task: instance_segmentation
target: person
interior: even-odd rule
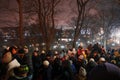
[[[97,64],[94,59],[95,58],[90,58],[86,66],[87,76],[88,76],[90,71],[96,66],[97,66]]]
[[[48,60],[44,60],[43,63],[42,78],[44,80],[52,80],[52,67],[49,61]]]
[[[52,71],[53,75],[53,79],[55,80],[58,79],[58,78],[62,72],[62,63],[59,57],[56,56],[56,57],[53,62],[52,64],[53,70]]]
[[[80,55],[77,60],[75,66],[77,71],[77,75],[78,74],[81,66],[86,66],[86,60],[85,60],[83,55]]]
[[[116,65],[106,62],[105,63],[99,64],[94,68],[91,70],[87,78],[87,80],[120,80],[120,70]]]
[[[12,46],[8,49],[11,53],[13,58],[16,58],[16,55],[18,51],[18,47],[16,46]]]
[[[9,77],[13,75],[12,74],[13,68],[21,66],[20,65],[20,64],[15,58],[14,60],[10,51],[5,51],[2,56],[2,63],[0,68],[1,74],[0,72],[1,76],[0,74],[0,80],[8,80]]]
[[[26,64],[28,65],[29,69],[28,75],[29,79],[30,80],[32,80],[33,76],[33,70],[32,57],[31,58],[32,54],[33,53],[31,53],[29,48],[27,47],[29,46],[25,46],[23,47],[24,53],[25,53],[24,58],[26,58]]]
[[[98,63],[99,64],[105,63],[106,61],[104,57],[100,57]]]
[[[20,50],[19,48],[16,58],[21,65],[28,65],[29,69],[28,75],[29,79],[30,80],[32,80],[33,73],[33,69],[32,60],[29,54],[27,53],[29,52],[25,52],[28,50],[25,51],[22,47]]]
[[[31,80],[37,80],[38,77],[40,73],[40,69],[42,65],[42,62],[40,57],[38,53],[38,51],[34,51],[32,55],[32,59],[33,67],[33,79]]]
[[[70,61],[68,60],[64,60],[62,63],[62,72],[60,77],[59,80],[74,80],[73,74]]]

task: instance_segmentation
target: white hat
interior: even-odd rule
[[[45,66],[49,66],[49,62],[46,60],[44,61],[43,62],[44,67]]]
[[[101,57],[99,60],[99,61],[104,62],[106,61],[104,57]]]
[[[45,54],[45,51],[43,49],[41,53],[44,54]]]
[[[94,62],[95,61],[94,58],[90,58],[89,62],[92,61]]]
[[[77,52],[75,48],[73,48],[72,53],[76,54],[76,52]]]
[[[58,53],[58,51],[55,51],[56,56]]]

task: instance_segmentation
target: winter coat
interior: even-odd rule
[[[70,60],[65,60],[64,62],[63,60],[62,66],[63,70],[62,68],[62,73],[60,79],[58,80],[73,80],[73,74],[70,62],[68,61]]]
[[[27,77],[22,77],[14,76],[12,77],[11,77],[7,80],[29,80],[29,78]]]
[[[32,56],[33,69],[33,80],[36,80],[38,77],[39,76],[42,63],[40,57],[38,56]]]
[[[90,80],[120,80],[120,70],[116,65],[109,63],[105,62],[107,63],[100,64],[98,65],[90,71],[90,72],[87,79]]]
[[[42,76],[43,80],[52,80],[52,66],[50,65],[47,67],[43,67]]]

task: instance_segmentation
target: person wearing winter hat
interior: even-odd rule
[[[109,63],[105,62],[105,63],[97,65],[96,67],[91,70],[87,78],[87,80],[120,80],[120,67],[119,69],[116,65]]]
[[[97,66],[97,64],[94,59],[95,58],[90,58],[86,66],[87,76],[88,76],[91,70],[96,66]]]
[[[52,80],[52,67],[49,62],[48,60],[44,60],[43,63],[43,67],[42,76],[43,80]]]
[[[90,59],[86,66],[86,69],[88,73],[96,66],[97,66],[97,64],[93,58],[90,58]]]
[[[22,48],[24,56],[23,59],[24,59],[23,62],[28,65],[29,69],[28,76],[29,74],[29,80],[32,80],[33,76],[33,68],[32,57],[31,56],[32,54],[29,50],[28,46],[25,46]]]
[[[99,64],[105,63],[106,61],[104,57],[100,57],[98,63]]]
[[[6,80],[7,79],[9,75],[8,74],[8,65],[12,60],[12,55],[10,51],[5,51],[4,53],[3,51],[1,62],[2,62],[0,66],[0,72],[1,76],[0,74],[0,80]]]
[[[29,51],[28,47],[26,46],[24,46],[23,49],[25,53],[28,53]]]
[[[12,55],[10,51],[5,51],[7,52],[3,53],[2,60],[1,71],[2,75],[0,75],[0,80],[6,80],[12,75],[12,72],[13,68],[20,66],[20,64],[17,60],[12,58]],[[3,79],[1,79],[1,78],[2,78]]]
[[[24,48],[21,48],[20,50],[19,48],[16,58],[21,65],[28,65],[29,69],[28,75],[29,75],[30,80],[32,80],[33,73],[33,69],[32,60],[30,54],[25,52]]]
[[[49,65],[49,63],[46,59],[44,62],[43,60],[43,65],[46,67],[50,66]]]

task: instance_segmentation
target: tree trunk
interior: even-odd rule
[[[23,11],[22,6],[23,8],[22,4],[22,0],[17,0],[19,11],[19,32],[18,30],[19,34],[19,43],[22,47],[23,45],[23,41],[24,43],[23,38],[24,40],[23,35]]]

